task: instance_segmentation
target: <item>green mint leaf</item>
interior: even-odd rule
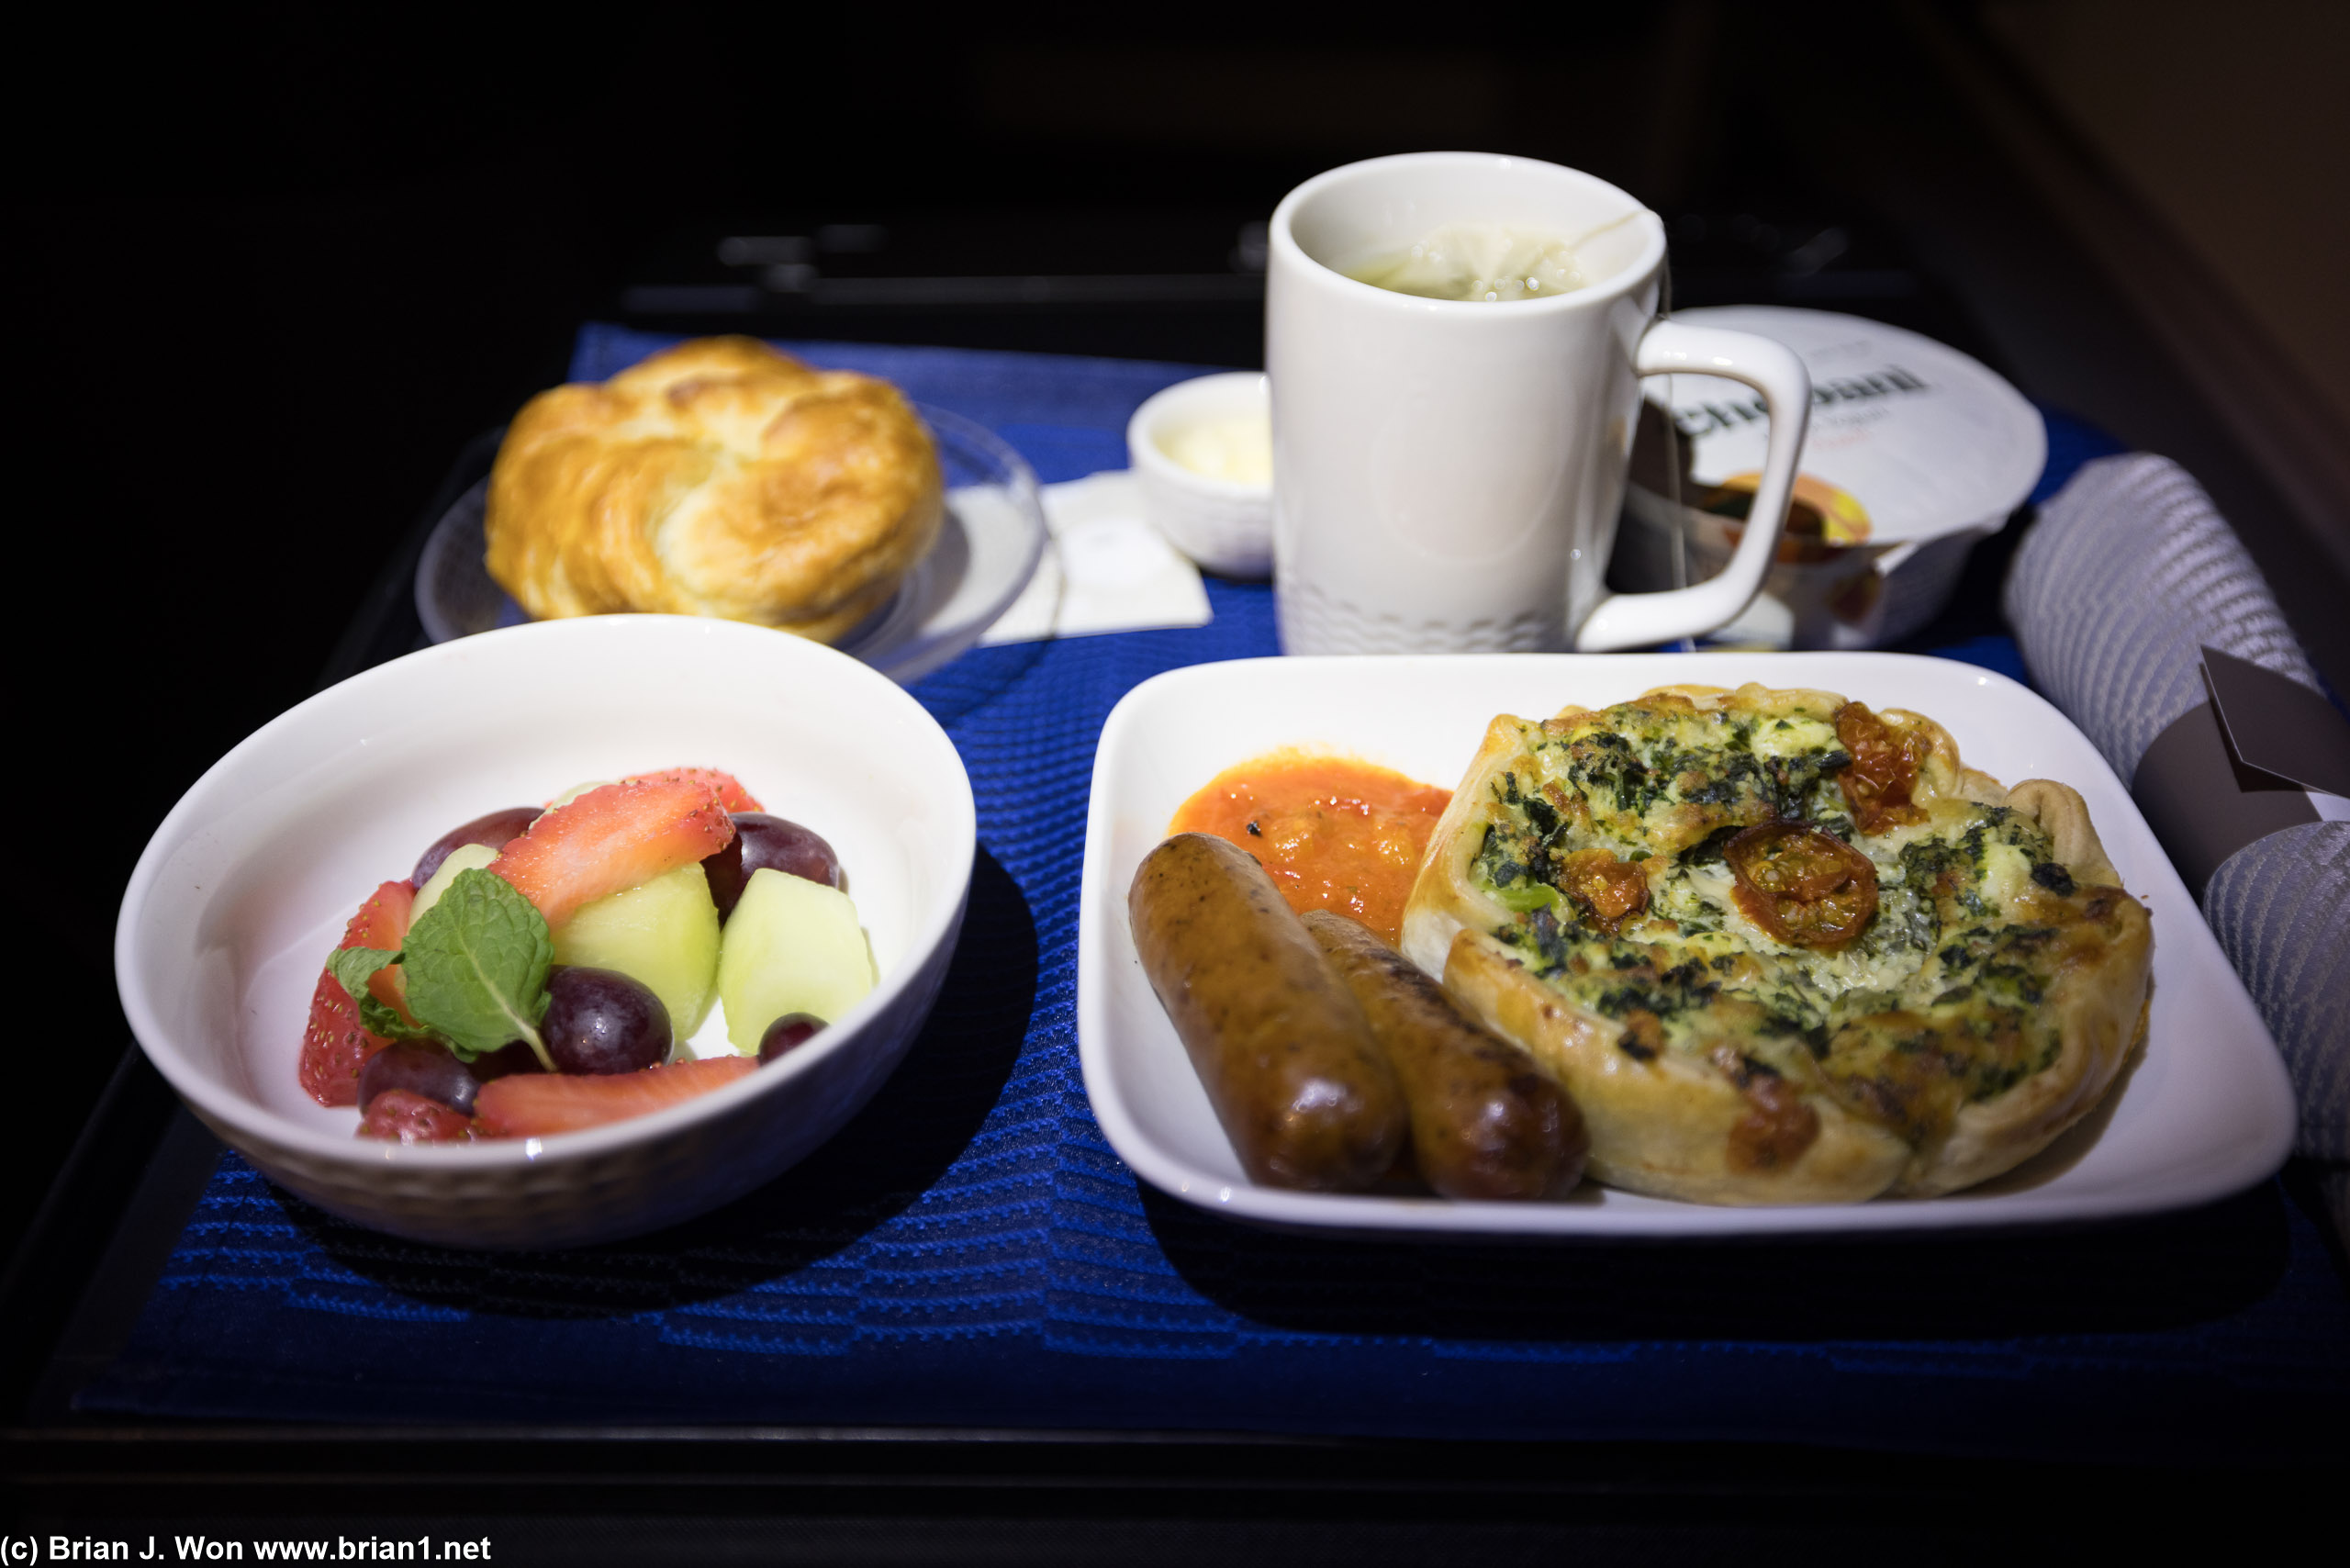
[[[401,951],[363,947],[341,947],[330,955],[327,967],[355,1002],[369,994],[364,989],[376,972],[400,961]]]
[[[379,1038],[389,1040],[420,1040],[437,1038],[434,1031],[428,1027],[409,1024],[397,1010],[380,1002],[369,992],[356,998],[362,1026]]]
[[[363,1028],[380,1038],[390,1040],[430,1038],[433,1031],[407,1022],[397,1010],[377,1000],[367,986],[374,974],[402,960],[402,951],[361,947],[339,948],[330,956],[328,968],[355,1003]]]
[[[402,958],[409,1009],[416,1017],[443,1037],[461,1059],[470,1060],[521,1039],[552,1069],[552,1063],[536,1026],[546,1007],[545,987],[553,955],[551,933],[540,912],[507,881],[484,868],[460,871],[439,902],[409,928]]]

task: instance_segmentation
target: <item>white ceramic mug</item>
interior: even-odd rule
[[[1666,247],[1661,220],[1627,194],[1589,175],[1546,162],[1486,153],[1417,153],[1371,160],[1325,172],[1286,196],[1270,222],[1267,348],[1275,458],[1274,554],[1281,638],[1290,654],[1622,649],[1710,631],[1736,618],[1760,588],[1785,513],[1810,402],[1807,375],[1795,353],[1765,337],[1676,324],[1658,317]],[[1771,441],[1749,528],[1729,566],[1714,579],[1682,589],[1609,595],[1602,581],[1626,481],[1640,376],[1673,371],[1728,376],[1756,387],[1769,407]],[[1550,297],[1492,303],[1438,300],[1390,291],[1345,274],[1458,221],[1497,224],[1570,241],[1587,285]]]

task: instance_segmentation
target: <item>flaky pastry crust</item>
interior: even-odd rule
[[[1589,1126],[1597,1179],[1634,1191],[1719,1204],[1784,1204],[1947,1193],[2013,1169],[2087,1114],[2109,1090],[2143,1029],[2153,947],[2146,911],[2121,888],[2080,795],[2046,779],[2011,789],[1964,764],[1939,723],[1888,710],[1878,716],[1897,740],[1914,736],[1914,812],[1874,834],[1839,816],[1833,692],[1689,687],[1662,688],[1598,715],[1572,706],[1544,724],[1497,717],[1438,824],[1404,916],[1404,950],[1492,1027],[1527,1047],[1573,1094]],[[1876,863],[1886,902],[1849,953],[1806,950],[1783,942],[1744,913],[1729,872],[1706,859],[1743,824],[1805,819],[1848,838]],[[1635,861],[1647,877],[1648,903],[1613,929],[1559,897],[1529,915],[1544,874],[1487,846],[1488,831]],[[1681,773],[1633,794],[1634,812],[1583,763],[1610,756],[1601,732],[1629,734]],[[1691,738],[1745,734],[1718,755]]]
[[[904,398],[886,382],[853,373],[817,371],[750,338],[724,337],[682,342],[600,384],[564,385],[533,398],[511,424],[490,478],[486,518],[488,572],[536,619],[623,611],[679,613],[746,621],[833,642],[882,605],[936,538],[943,517],[943,487],[934,445]]]

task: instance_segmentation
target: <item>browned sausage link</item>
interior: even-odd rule
[[[1184,834],[1169,838],[1147,856],[1129,890],[1131,930],[1147,975],[1183,1042],[1240,1160],[1252,1178],[1270,1184],[1316,1190],[1360,1190],[1387,1172],[1404,1141],[1407,1115],[1394,1073],[1372,1037],[1360,1009],[1259,865],[1243,850],[1213,834]]]
[[[1524,1051],[1468,1018],[1435,981],[1371,932],[1343,916],[1318,911],[1306,913],[1304,923],[1356,997],[1401,1081],[1409,1109],[1413,1155],[1422,1175],[1440,1194],[1460,1199],[1533,1199],[1565,1191],[1578,1181],[1587,1155],[1587,1133],[1573,1101]]]

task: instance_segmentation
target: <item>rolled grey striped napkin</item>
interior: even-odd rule
[[[2035,682],[2085,733],[2125,780],[2134,780],[2150,746],[2175,723],[2207,702],[2201,650],[2205,645],[2270,669],[2318,692],[2323,689],[2249,554],[2195,480],[2170,460],[2140,453],[2089,463],[2048,503],[2018,548],[2002,606]],[[2200,892],[2203,913],[2275,1035],[2294,1082],[2301,1121],[2295,1152],[2326,1161],[2350,1160],[2350,822],[2309,822],[2248,843],[2218,866]]]
[[[2200,646],[2210,645],[2322,690],[2316,675],[2248,553],[2191,476],[2165,457],[2134,454],[2091,461],[2042,509],[2011,565],[2003,605],[2035,684],[2086,733],[2124,780],[2131,779],[2149,745],[2178,717],[2207,700],[2200,676]]]
[[[2284,829],[2243,848],[2223,864],[2204,890],[2202,911],[2286,1054],[2302,1115],[2298,1153],[2332,1161],[2350,1160],[2350,823],[2319,823]]]

